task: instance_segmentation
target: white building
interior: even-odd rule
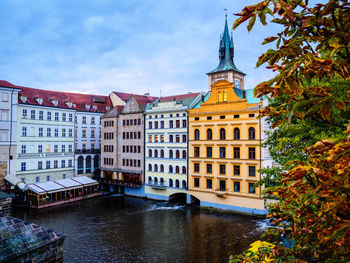
[[[4,182],[3,178],[8,174],[15,175],[16,170],[16,166],[17,124],[17,105],[19,88],[6,81],[0,81],[0,189],[4,188]]]

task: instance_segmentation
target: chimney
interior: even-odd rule
[[[246,92],[247,91],[243,90],[243,98],[246,98]]]
[[[201,97],[202,102],[204,102],[205,95],[204,97],[203,93]]]

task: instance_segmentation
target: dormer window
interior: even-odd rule
[[[20,96],[20,101],[21,99],[22,103],[26,103],[27,101],[27,97],[25,96]]]
[[[221,91],[219,91],[218,94],[218,102],[222,102],[223,100],[223,95]]]
[[[51,100],[51,101],[53,105],[57,107],[58,103],[58,101],[54,99]]]
[[[66,105],[70,108],[72,108],[72,104],[73,106],[72,102],[66,102]]]
[[[87,111],[91,110],[90,109],[90,105],[85,105]]]
[[[36,98],[37,103],[40,105],[42,105],[43,101],[43,99],[41,98]]]
[[[95,105],[93,105],[93,109],[96,113],[97,109],[97,106]]]
[[[110,107],[107,106],[106,109],[108,112],[110,109]]]

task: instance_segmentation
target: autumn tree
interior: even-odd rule
[[[258,59],[257,66],[265,65],[276,73],[275,77],[258,85],[255,90],[256,97],[267,96],[272,99],[270,103],[262,112],[262,116],[268,116],[272,126],[278,132],[269,135],[279,137],[281,131],[300,136],[299,141],[293,137],[296,149],[290,151],[291,155],[278,161],[285,164],[286,172],[278,174],[279,184],[265,188],[265,193],[281,198],[278,203],[270,207],[268,216],[280,227],[268,230],[266,235],[271,244],[259,243],[261,247],[248,250],[242,255],[233,258],[231,262],[284,262],[288,261],[303,262],[345,262],[349,259],[350,235],[349,189],[350,183],[350,139],[349,112],[350,90],[349,68],[350,56],[350,10],[348,1],[331,1],[311,5],[309,1],[295,0],[266,0],[254,5],[245,7],[234,24],[234,28],[248,20],[248,31],[252,30],[257,18],[263,25],[267,25],[267,19],[271,17],[270,23],[277,23],[284,29],[275,36],[267,37],[262,44],[275,43],[276,49],[269,49]],[[313,134],[323,127],[329,127],[330,132]],[[281,150],[288,149],[289,143],[278,142]],[[292,246],[286,246],[281,243],[283,237],[291,241]],[[312,146],[307,147],[309,143],[314,143],[316,139],[320,140]],[[307,144],[300,138],[307,138]],[[326,140],[327,135],[332,138]]]

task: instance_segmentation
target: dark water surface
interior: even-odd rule
[[[188,208],[184,206],[165,203],[157,203],[140,199],[128,197],[105,196],[62,206],[40,210],[31,210],[17,209],[13,210],[13,216],[33,222],[58,231],[67,235],[64,245],[64,262],[78,262],[82,263],[89,262],[228,262],[229,256],[233,254],[239,253],[248,248],[250,243],[258,239],[264,229],[265,221],[250,217],[235,215],[217,215]]]

